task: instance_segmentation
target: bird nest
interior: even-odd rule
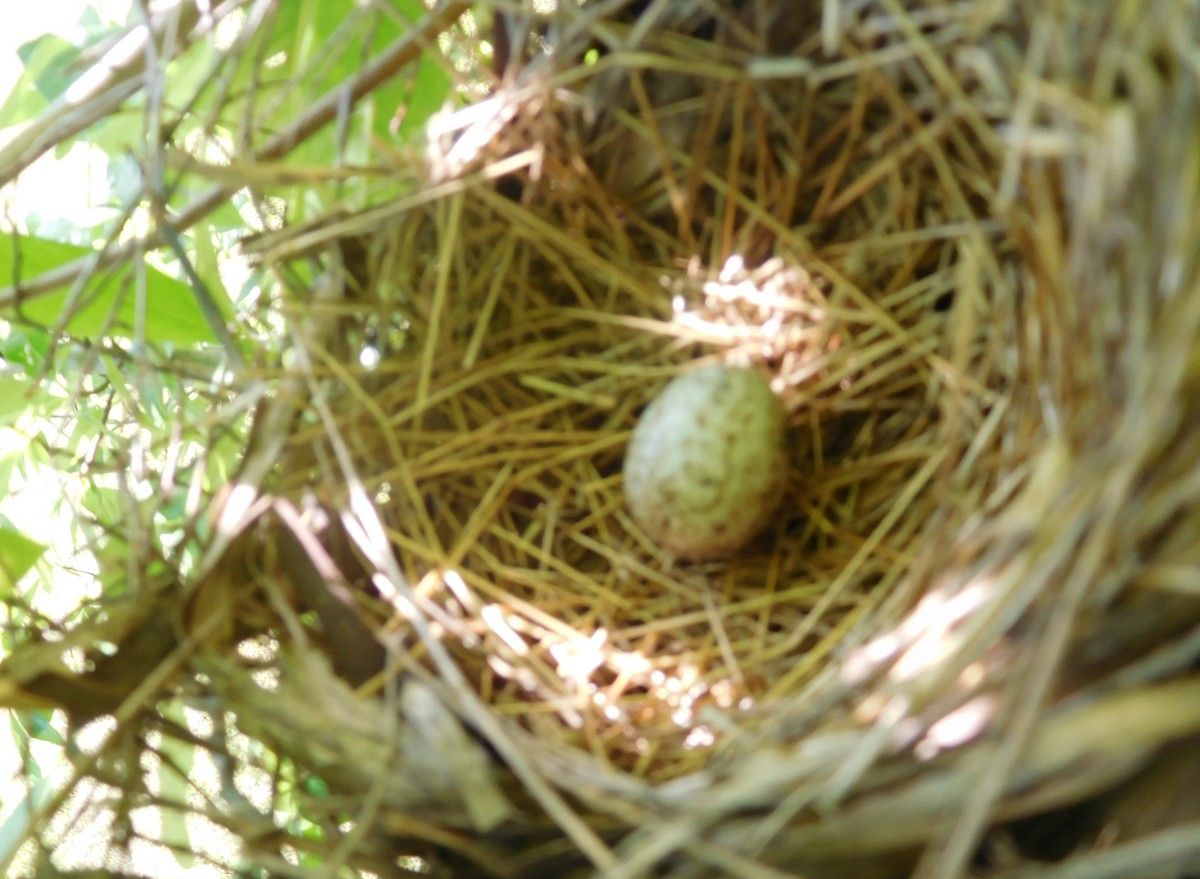
[[[395,151],[379,198],[255,236],[244,251],[284,281],[272,312],[287,321],[290,340],[254,418],[240,474],[212,505],[204,561],[179,600],[172,684],[186,698],[215,700],[242,730],[319,787],[299,794],[303,811],[327,817],[321,857],[370,871],[390,863],[436,875],[876,876],[1179,875],[1199,856],[1196,797],[1183,780],[1197,764],[1200,534],[1200,270],[1197,20],[1186,4],[878,3],[656,3],[566,3],[554,13],[494,12],[492,85],[465,108],[433,118],[421,157]],[[673,376],[709,361],[752,365],[769,375],[788,417],[784,502],[760,536],[733,555],[704,562],[673,558],[629,517],[621,461],[639,414]],[[268,864],[280,851],[261,839],[245,841],[249,863]]]

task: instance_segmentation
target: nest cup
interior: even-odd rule
[[[927,355],[948,319],[944,302],[954,276],[916,280],[911,250],[896,246],[871,262],[870,286],[886,283],[898,292],[876,299],[855,289],[797,233],[763,251],[798,213],[815,213],[816,179],[785,164],[799,145],[767,110],[800,112],[793,81],[780,91],[796,106],[768,108],[767,93],[748,92],[741,115],[727,117],[738,87],[702,74],[708,60],[680,73],[649,72],[648,80],[692,105],[676,116],[706,144],[680,143],[689,152],[728,153],[736,141],[750,141],[739,153],[711,157],[715,166],[765,180],[761,189],[695,179],[683,218],[667,207],[669,185],[681,189],[701,171],[636,126],[636,108],[610,104],[641,71],[610,64],[564,97],[545,82],[557,72],[531,63],[510,88],[533,91],[477,163],[482,168],[516,154],[538,166],[508,175],[500,188],[483,178],[369,233],[363,286],[404,317],[402,347],[368,378],[370,401],[353,387],[337,394],[339,431],[369,492],[387,498],[380,505],[405,577],[438,612],[439,636],[492,708],[556,742],[601,756],[605,765],[655,781],[683,774],[707,763],[718,732],[696,716],[778,699],[810,680],[856,620],[886,599],[931,509],[938,409]],[[721,360],[756,364],[770,373],[790,416],[787,499],[759,541],[716,564],[679,563],[630,521],[622,489],[621,464],[635,418],[670,378],[700,363]],[[635,188],[607,185],[638,150],[667,163],[673,180],[634,174]],[[647,45],[677,39],[732,64],[734,35],[658,34]],[[712,17],[687,15],[678,27],[714,26]],[[287,470],[307,486],[314,472],[302,463]],[[586,30],[571,47],[578,58],[594,40]],[[302,457],[323,426],[298,437]],[[720,216],[732,219],[725,243],[716,236]],[[858,218],[849,218],[848,239],[860,232]]]
[[[366,742],[382,730],[401,743],[395,753],[317,732],[303,711],[281,711],[254,732],[351,794],[380,789],[378,760],[412,785],[387,785],[373,833],[445,875],[855,875],[1020,875],[1026,861],[1133,856],[1156,868],[1196,854],[1160,834],[1197,817],[1182,767],[1194,767],[1200,685],[1196,680],[1200,377],[1196,209],[1200,192],[1194,14],[1179,4],[877,3],[586,4],[547,14],[493,13],[508,48],[490,96],[432,126],[426,181],[399,205],[315,228],[329,285],[345,297],[306,352],[321,392],[284,450],[278,495],[319,499],[306,526],[318,537],[372,642],[310,605],[308,636],[324,641],[338,673],[284,656],[277,705],[322,704]],[[625,511],[620,466],[636,417],[672,376],[703,362],[749,363],[769,374],[788,416],[786,498],[759,538],[727,559],[681,562],[650,541]],[[237,663],[211,656],[204,670],[233,705],[254,702]],[[1168,810],[1148,824],[1137,774],[1149,767]],[[286,262],[289,230],[273,238],[275,262]],[[1093,851],[1106,824],[1113,848]]]

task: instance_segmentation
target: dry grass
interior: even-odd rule
[[[323,298],[295,304],[294,369],[258,431],[262,484],[308,510],[287,527],[320,536],[304,562],[276,551],[278,522],[243,537],[193,592],[202,596],[248,565],[263,587],[245,594],[227,643],[267,630],[286,634],[271,705],[211,636],[196,666],[258,737],[365,801],[355,816],[375,845],[418,854],[448,875],[773,876],[1166,875],[1200,852],[1185,831],[1200,811],[1179,781],[1200,736],[1196,576],[1200,568],[1200,344],[1197,15],[1187,3],[907,3],[877,0],[797,13],[789,3],[649,4],[641,18],[621,16],[622,3],[594,3],[527,20],[542,30],[485,99],[438,124],[426,178],[396,199],[256,240],[258,259],[278,270],[320,254]],[[766,366],[790,416],[788,495],[771,528],[732,560],[678,563],[648,541],[624,511],[620,460],[639,411],[678,370],[714,358]],[[335,662],[354,664],[356,630],[341,634],[300,582],[326,560],[388,655],[346,684],[286,645],[323,639]],[[358,715],[355,736],[401,738],[388,773],[372,747],[337,742],[328,715]],[[1127,780],[1143,766],[1166,767],[1149,793]],[[1053,867],[1036,862],[1075,848],[1097,850]],[[1054,850],[1031,829],[1030,815],[1067,845]],[[410,158],[394,155],[394,179],[416,180]],[[1172,802],[1146,823],[1145,797]]]
[[[920,875],[957,875],[988,823],[1081,798],[1129,772],[1131,756],[1196,728],[1159,707],[1178,692],[1149,690],[1140,732],[1085,743],[1091,715],[1126,708],[1109,675],[1135,658],[1155,670],[1133,675],[1141,687],[1182,670],[1186,649],[1164,667],[1145,654],[1195,624],[1196,608],[1178,594],[1187,563],[1144,561],[1168,545],[1183,552],[1198,530],[1178,482],[1194,461],[1187,427],[1198,307],[1187,294],[1196,229],[1164,168],[1183,169],[1183,191],[1195,194],[1194,93],[1169,33],[1143,15],[974,3],[912,9],[886,2],[803,22],[768,5],[720,20],[717,39],[696,37],[698,14],[630,25],[578,13],[550,26],[556,52],[532,60],[444,140],[433,193],[341,232],[367,241],[357,274],[366,298],[405,317],[405,348],[368,376],[341,373],[335,422],[295,436],[300,459],[332,460],[310,446],[343,445],[367,491],[380,497],[388,535],[418,607],[463,680],[537,764],[594,810],[639,826],[605,876],[632,875],[679,848],[713,869],[757,876],[733,851],[816,870],[829,859],[871,855],[896,872],[925,843]],[[733,560],[679,565],[648,542],[623,512],[619,461],[637,412],[678,369],[709,357],[766,364],[789,413],[793,445],[787,502],[767,534]],[[428,646],[398,623],[386,606],[405,663],[426,664]],[[795,47],[778,79],[754,76],[782,46]],[[1064,745],[1096,749],[1087,773]],[[732,818],[749,807],[770,809],[767,820]],[[325,476],[336,506],[345,473]],[[593,67],[574,66],[597,44],[604,50]],[[312,485],[314,470],[295,466],[296,485]]]

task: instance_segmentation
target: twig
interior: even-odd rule
[[[352,106],[418,57],[432,41],[471,5],[460,1],[441,4],[354,78],[325,94],[291,124],[268,141],[252,158],[256,161],[274,160],[285,156],[345,110],[347,99]],[[97,260],[89,255],[63,264],[28,281],[0,289],[0,309],[11,307],[20,300],[28,300],[51,292],[71,283],[83,273],[131,259],[140,249],[151,249],[162,244],[162,230],[154,230],[145,236],[111,248]],[[232,189],[222,185],[214,185],[180,213],[173,225],[177,232],[184,231],[215,210],[226,200]]]

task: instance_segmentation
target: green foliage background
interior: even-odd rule
[[[316,99],[343,88],[428,14],[421,0],[386,0],[368,6],[346,0],[283,0],[275,3],[228,3],[223,21],[207,22],[189,2],[182,18],[149,21],[162,39],[130,56],[112,54],[113,47],[148,24],[142,4],[134,2],[120,21],[88,2],[73,26],[18,47],[23,72],[0,109],[0,181],[17,180],[31,156],[58,163],[82,145],[106,177],[102,204],[88,203],[86,193],[58,192],[47,209],[0,217],[0,496],[54,495],[55,520],[71,531],[56,548],[28,535],[20,520],[0,516],[0,659],[49,627],[66,631],[117,597],[142,595],[195,567],[201,543],[196,521],[203,500],[228,481],[241,455],[254,394],[253,376],[279,369],[281,311],[289,300],[285,282],[240,259],[241,239],[339,208],[356,210],[395,196],[402,183],[392,182],[380,163],[419,151],[429,116],[454,103],[478,61],[451,44],[426,46],[420,57],[322,126],[264,173],[254,151],[311,109]],[[10,706],[10,734],[23,764],[24,788],[0,792],[0,873],[7,875],[57,791],[36,741],[64,748],[62,719],[46,708]],[[165,745],[156,780],[162,807],[162,835],[181,867],[195,867],[184,814],[195,747],[178,740]],[[311,170],[347,167],[381,170],[350,178],[314,177]],[[218,186],[219,202],[186,225],[179,220]],[[122,98],[79,127],[72,122],[123,88]],[[297,814],[290,821],[296,834],[310,836],[320,830]],[[56,213],[89,218],[76,223],[54,219]],[[82,576],[62,574],[83,559]]]

